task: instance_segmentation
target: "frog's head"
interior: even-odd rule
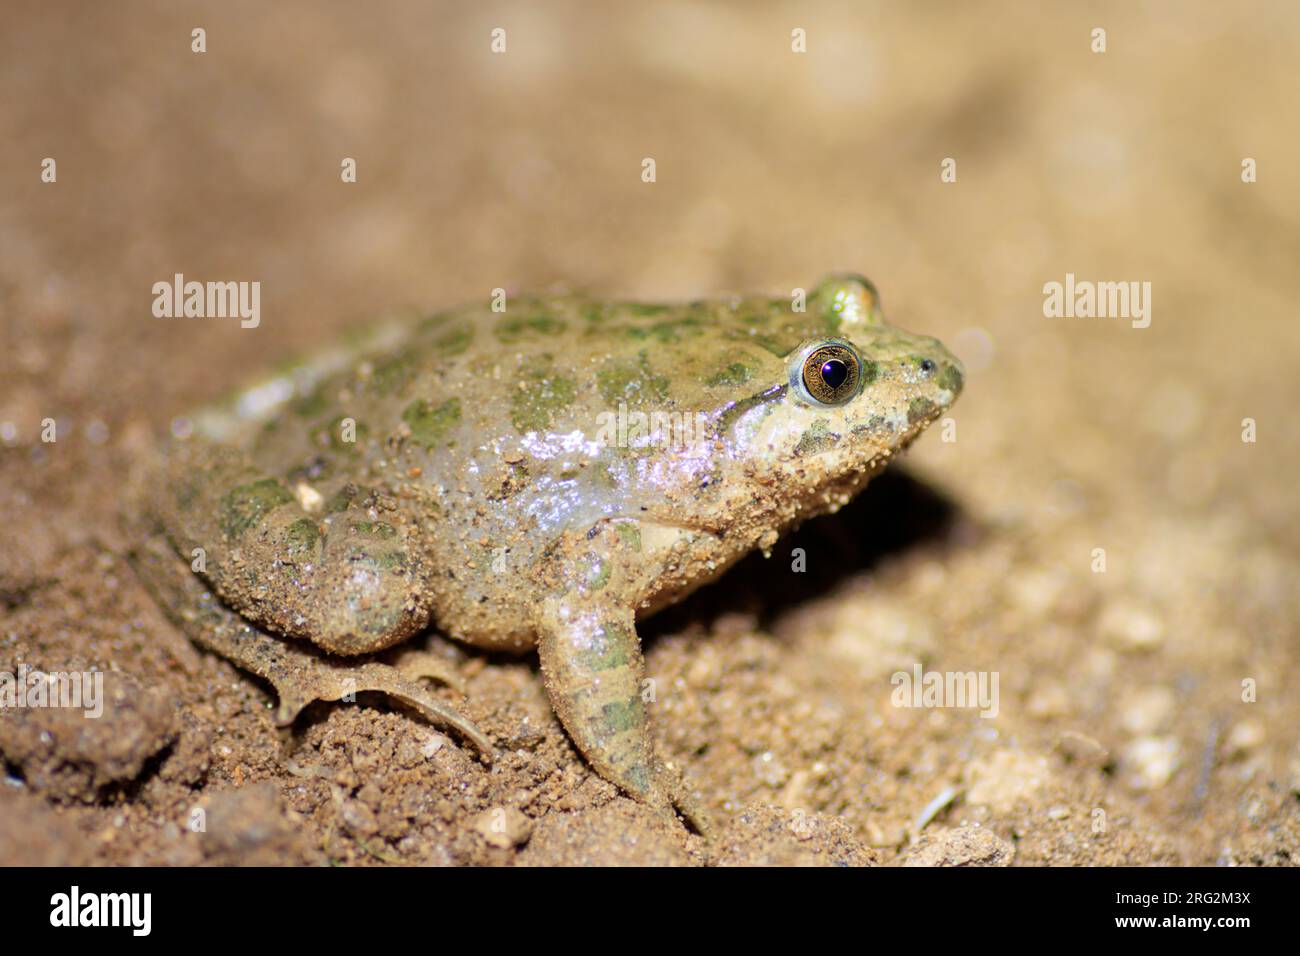
[[[905,447],[954,402],[964,385],[962,364],[934,338],[912,334],[885,323],[875,288],[864,277],[838,274],[822,281],[808,298],[805,328],[810,334],[782,357],[784,368],[771,367],[772,382],[763,400],[735,416],[728,429],[732,453],[751,461],[764,460],[794,496],[857,485]]]

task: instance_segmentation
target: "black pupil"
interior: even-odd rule
[[[921,370],[926,373],[932,372],[934,370],[935,366],[934,362],[929,359],[924,359],[921,363]]]
[[[823,380],[832,390],[837,389],[843,384],[848,377],[849,372],[845,363],[837,359],[831,359],[823,364],[821,368],[821,376]]]

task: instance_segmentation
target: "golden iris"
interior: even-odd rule
[[[802,381],[809,395],[821,404],[834,405],[850,400],[857,394],[860,375],[860,362],[856,353],[846,346],[836,343],[829,343],[812,350],[804,359],[802,371]]]

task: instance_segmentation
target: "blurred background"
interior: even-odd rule
[[[803,604],[688,623],[654,641],[650,663],[683,690],[661,713],[660,734],[719,811],[807,812],[877,863],[916,854],[915,815],[939,792],[956,796],[927,834],[977,821],[1027,862],[1288,862],[1300,848],[1297,646],[1300,441],[1296,423],[1300,238],[1299,14],[1290,2],[937,3],[131,3],[8,3],[0,41],[0,668],[11,661],[120,671],[143,700],[98,742],[46,725],[47,713],[0,720],[12,824],[49,837],[21,851],[46,861],[198,862],[212,852],[167,829],[191,801],[258,781],[287,834],[330,830],[334,803],[286,794],[297,784],[267,748],[264,691],[191,650],[150,606],[124,565],[117,517],[123,486],[174,416],[235,386],[249,374],[384,314],[484,299],[494,287],[668,300],[746,291],[786,295],[833,270],[870,275],[894,323],[940,337],[968,366],[953,443],[928,434],[909,457],[909,473],[957,516],[939,539],[893,551]],[[511,770],[439,819],[381,833],[394,855],[408,861],[507,862],[516,851],[473,842],[473,816],[506,801],[536,825],[530,862],[564,862],[545,835],[552,796]],[[922,658],[933,668],[999,670],[1003,697],[1000,719],[890,709],[888,672]],[[261,323],[154,318],[151,286],[173,277],[262,282]],[[1151,282],[1150,328],[1121,319],[1044,317],[1043,286],[1072,273],[1085,280]],[[609,847],[601,813],[635,813],[593,782],[570,808],[597,859]],[[478,701],[541,699],[527,664],[478,676]],[[355,848],[292,837],[274,860],[376,859]],[[570,784],[584,771],[551,725],[540,757]],[[910,492],[865,504],[863,535],[919,500]],[[311,734],[367,733],[353,711],[324,716]],[[401,785],[348,793],[382,820]],[[156,839],[80,844],[70,836],[116,826]],[[788,852],[734,838],[740,860],[759,863]],[[183,752],[203,770],[158,772],[156,754]],[[110,795],[145,776],[116,825]],[[197,727],[173,714],[178,702],[198,709]],[[57,443],[40,441],[44,418],[58,422]],[[44,158],[57,160],[57,183],[41,181]],[[339,180],[346,157],[356,159],[357,182]],[[1113,823],[1101,836],[1092,828],[1099,806]],[[193,29],[205,30],[206,53],[191,51]],[[747,661],[744,689],[726,676]],[[132,742],[109,760],[107,739]],[[230,706],[204,718],[214,694]]]

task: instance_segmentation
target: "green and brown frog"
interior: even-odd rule
[[[638,800],[704,823],[678,777],[656,759],[648,729],[637,621],[686,596],[754,549],[769,550],[782,532],[808,517],[838,510],[956,399],[964,382],[961,365],[939,342],[886,324],[873,286],[861,277],[840,274],[790,298],[734,298],[669,305],[601,301],[575,297],[512,299],[501,312],[486,303],[376,330],[362,345],[326,351],[193,416],[191,434],[171,443],[145,498],[146,539],[136,558],[155,595],[192,640],[272,682],[280,698],[278,721],[287,726],[308,702],[369,690],[385,692],[491,752],[491,742],[478,728],[428,692],[417,677],[368,657],[431,627],[476,647],[521,652],[537,647],[549,701],[574,742],[596,771]]]

